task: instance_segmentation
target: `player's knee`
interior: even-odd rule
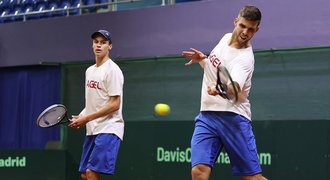
[[[93,174],[95,172],[89,169],[86,169],[86,170],[85,174],[87,178],[88,176]]]
[[[81,174],[81,179],[83,180],[87,180],[86,174],[84,173]]]
[[[90,169],[86,169],[86,170],[85,174],[87,179],[98,179],[99,180],[100,178],[100,174],[97,172]]]
[[[261,174],[254,174],[256,175],[248,176],[244,176],[243,175],[242,180],[269,180],[266,178]]]
[[[201,175],[201,172],[196,166],[191,169],[191,173],[192,177],[195,177],[199,175],[200,173]]]
[[[191,176],[192,174],[193,179],[199,179],[203,177],[206,177],[206,179],[209,175],[211,170],[210,170],[211,168],[205,165],[197,165],[193,167],[191,171]]]

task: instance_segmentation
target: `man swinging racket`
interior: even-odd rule
[[[201,98],[201,105],[200,112],[195,119],[195,127],[191,142],[191,154],[192,168],[191,172],[193,180],[208,180],[215,162],[223,147],[229,155],[232,169],[232,174],[236,176],[241,176],[243,180],[267,180],[261,175],[262,171],[259,162],[254,135],[252,130],[250,105],[248,97],[251,86],[251,81],[254,68],[254,58],[251,40],[255,33],[259,30],[259,26],[261,19],[261,12],[257,7],[248,5],[243,7],[240,11],[238,16],[234,21],[234,28],[232,33],[225,34],[220,41],[212,51],[208,57],[198,50],[191,48],[190,51],[183,51],[182,55],[191,60],[185,65],[190,65],[198,62],[204,71]],[[225,82],[223,89],[227,92],[221,92],[217,86],[217,75],[219,66],[224,66],[230,75],[233,83]],[[234,102],[230,101],[231,95],[237,93],[237,98]]]

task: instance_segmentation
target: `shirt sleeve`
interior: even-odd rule
[[[78,114],[81,115],[85,115],[86,108],[85,108]]]
[[[107,85],[107,91],[109,96],[120,96],[122,95],[123,81],[123,75],[120,69],[119,68],[115,68],[108,74]]]

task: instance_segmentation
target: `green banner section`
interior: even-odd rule
[[[66,179],[66,166],[67,162],[66,155],[66,151],[62,150],[0,150],[0,173],[1,179],[6,180],[53,180],[62,180]]]
[[[126,122],[125,136],[120,149],[116,169],[116,174],[113,176],[108,176],[102,175],[102,180],[172,180],[190,179],[191,158],[190,143],[194,125],[194,121],[169,121],[165,118],[161,120]],[[330,121],[320,120],[308,121],[304,120],[288,121],[276,121],[257,121],[253,122],[253,128],[255,133],[260,162],[262,166],[263,172],[269,179],[290,179],[309,180],[314,179],[325,180],[330,178],[330,145],[328,141],[330,137]],[[76,134],[76,136],[69,137],[67,154],[64,150],[30,150],[0,151],[0,169],[1,179],[9,180],[13,179],[18,180],[34,179],[35,180],[63,180],[80,179],[80,175],[78,169],[83,136],[82,132],[79,131],[70,133],[70,136]],[[231,175],[230,159],[224,150],[218,158],[212,173],[212,179],[223,179],[230,180],[241,179]]]
[[[265,175],[270,179],[298,179],[302,180],[317,179],[330,179],[329,165],[330,161],[329,150],[330,146],[328,142],[329,136],[330,121],[259,121],[253,122],[253,126],[256,138],[260,162]],[[190,179],[190,141],[193,130],[194,123],[186,121],[178,121],[157,120],[145,122],[127,122],[125,139],[122,145],[118,159],[117,170],[117,174],[113,177],[104,177],[105,179],[132,180],[157,180],[180,179]],[[226,152],[222,151],[213,170],[212,179],[240,179],[231,175],[230,161]]]

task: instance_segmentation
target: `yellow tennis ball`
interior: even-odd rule
[[[169,114],[170,112],[170,106],[166,104],[162,103],[159,103],[155,105],[154,109],[156,114],[161,116],[165,116]]]

